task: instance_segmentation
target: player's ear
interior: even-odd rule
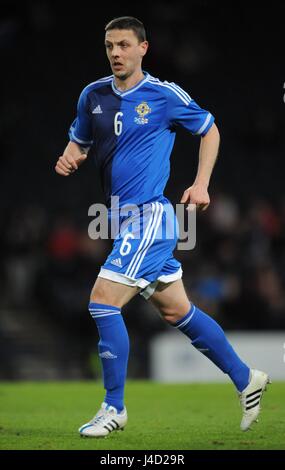
[[[149,44],[148,41],[144,41],[140,43],[141,54],[142,58],[146,53],[148,49]]]

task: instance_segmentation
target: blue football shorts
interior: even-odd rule
[[[113,248],[101,269],[98,276],[118,283],[141,288],[140,294],[147,299],[151,296],[160,282],[165,283],[172,282],[182,277],[181,263],[174,258],[173,254],[179,235],[178,222],[173,207],[166,197],[140,206],[129,206],[124,209],[123,214],[120,212],[116,219],[117,226],[115,232]],[[115,221],[114,214],[109,215],[109,221]]]

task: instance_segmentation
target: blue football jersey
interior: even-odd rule
[[[110,207],[111,196],[119,196],[119,205],[132,204],[141,205],[161,198],[170,173],[170,156],[174,144],[176,127],[180,125],[189,130],[192,134],[203,136],[207,133],[214,121],[214,117],[207,111],[199,107],[197,103],[177,84],[159,80],[144,71],[144,79],[132,88],[122,92],[116,88],[113,75],[98,80],[88,85],[82,92],[78,101],[77,116],[70,128],[69,133],[70,140],[82,146],[90,147],[89,154],[93,155],[99,172],[107,205]]]

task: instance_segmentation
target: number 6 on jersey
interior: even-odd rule
[[[114,131],[117,136],[118,136],[122,133],[122,129],[123,125],[122,121],[119,120],[119,117],[123,116],[123,112],[118,112],[115,114],[114,121]]]

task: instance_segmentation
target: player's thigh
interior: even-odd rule
[[[140,290],[138,287],[133,287],[123,284],[99,277],[98,277],[91,292],[90,300],[93,302],[110,305],[116,306],[120,308],[130,301]]]
[[[154,306],[159,310],[161,314],[166,320],[171,322],[175,322],[187,314],[189,310],[191,305],[184,287],[182,279],[180,279],[167,284],[163,283],[159,283],[154,293],[149,299]]]

